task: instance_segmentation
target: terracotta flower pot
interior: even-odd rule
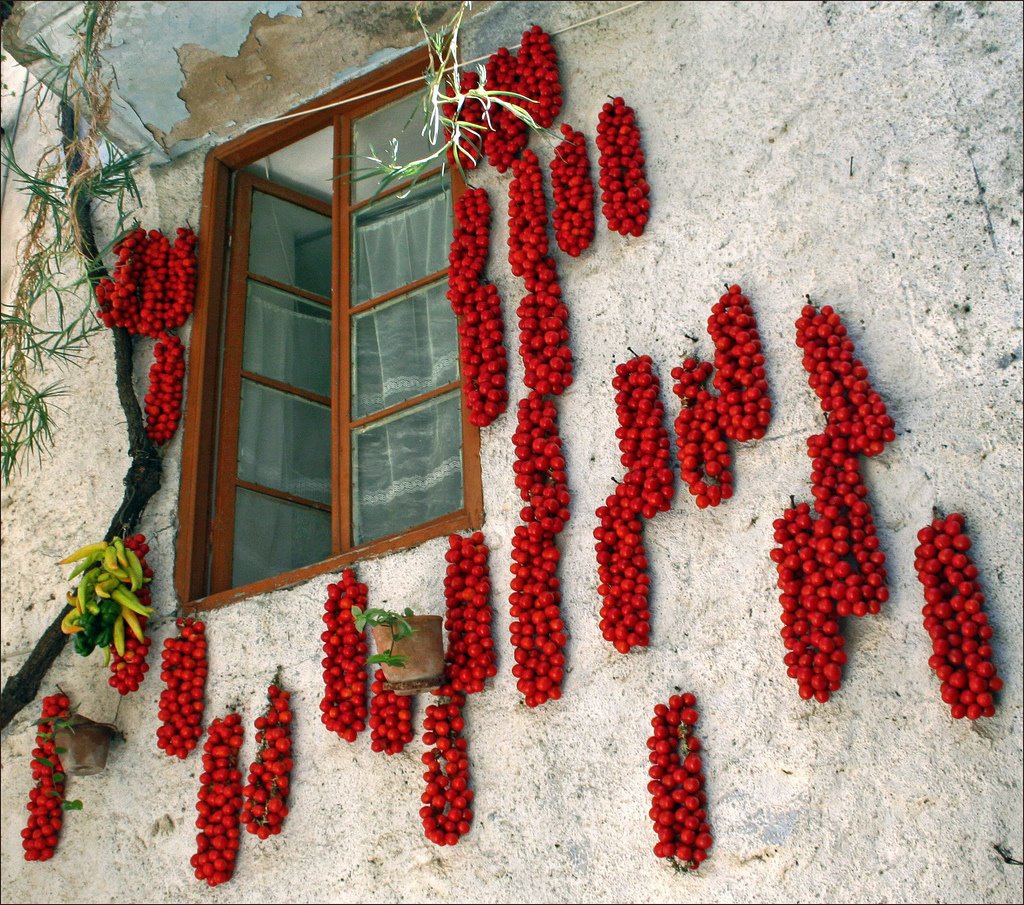
[[[119,734],[117,727],[111,724],[98,723],[76,713],[67,720],[67,725],[58,726],[54,732],[55,744],[60,749],[65,749],[59,755],[65,774],[82,776],[96,774],[105,769],[110,743],[114,736]]]
[[[381,664],[386,680],[386,687],[400,695],[409,695],[436,689],[443,683],[445,667],[442,628],[442,618],[438,616],[412,616],[406,618],[413,630],[413,634],[394,643],[392,654],[406,656],[406,666],[398,667]],[[390,626],[375,626],[371,629],[377,653],[385,653],[392,647],[392,635]]]

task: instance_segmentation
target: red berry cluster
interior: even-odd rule
[[[368,644],[364,633],[357,631],[351,609],[354,604],[365,611],[367,604],[367,585],[358,582],[353,569],[344,569],[339,583],[327,585],[328,596],[323,617],[327,628],[321,635],[325,657],[322,661],[325,693],[320,705],[321,719],[328,730],[336,733],[345,741],[354,742],[359,732],[365,729],[368,714],[366,689]]]
[[[181,327],[194,308],[196,278],[195,235],[191,229],[179,228],[173,245],[160,231],[137,228],[115,244],[113,250],[118,259],[112,278],[103,278],[97,286],[98,317],[108,327],[123,327],[131,333],[157,337],[163,332]]]
[[[519,513],[523,524],[514,529],[510,605],[512,621],[510,629],[516,664],[512,670],[527,705],[533,707],[561,696],[560,684],[564,675],[566,635],[560,609],[559,552],[556,540],[569,517],[569,495],[554,402],[535,391],[519,402],[517,430],[514,435],[516,484],[526,504]]]
[[[859,454],[878,454],[894,436],[885,405],[867,382],[867,372],[853,354],[854,348],[837,314],[828,306],[819,311],[808,304],[796,323],[798,345],[805,350],[803,363],[829,417],[824,433],[808,437],[807,445],[812,464],[813,515],[809,504],[795,505],[774,523],[776,546],[771,555],[777,565],[788,676],[797,680],[800,697],[825,703],[839,687],[847,654],[840,619],[878,613],[888,598],[886,558],[880,544],[860,467]]]
[[[716,506],[733,495],[733,476],[728,441],[720,425],[717,398],[705,387],[712,373],[712,364],[687,357],[681,367],[674,368],[671,373],[674,380],[673,392],[682,399],[682,407],[674,423],[681,477],[700,509]]]
[[[664,406],[660,398],[660,384],[649,356],[640,356],[617,366],[613,383],[619,427],[616,431],[626,475],[596,514],[600,524],[595,530],[599,582],[598,591],[603,600],[600,625],[603,637],[624,654],[636,646],[645,647],[649,644],[650,613],[648,603],[649,580],[647,555],[643,544],[641,518],[650,519],[658,512],[669,510],[674,491],[674,475],[669,465],[670,451],[668,432],[663,426]]]
[[[562,90],[559,79],[557,56],[549,36],[538,26],[533,26],[523,34],[518,54],[514,55],[506,48],[501,48],[489,57],[485,69],[485,84],[488,90],[509,92],[524,96],[527,100],[512,97],[504,98],[510,103],[521,105],[541,128],[550,128],[562,108]],[[529,138],[529,126],[503,105],[492,102],[485,116],[485,122],[489,122],[491,129],[483,134],[483,151],[488,160],[500,173],[504,173],[527,145]],[[475,122],[478,111],[472,111],[466,120]]]
[[[802,504],[786,510],[783,517],[774,521],[774,538],[777,545],[771,555],[777,566],[783,627],[781,633],[787,651],[784,660],[789,676],[797,681],[800,697],[825,703],[841,686],[842,668],[847,661],[845,642],[831,597],[820,592],[826,580],[818,564],[815,540],[815,523],[808,504]]]
[[[616,97],[609,103],[605,103],[599,116],[597,131],[600,176],[598,184],[602,193],[602,210],[610,230],[618,232],[622,235],[642,236],[648,219],[650,186],[646,179],[645,156],[640,146],[641,137],[633,108],[626,105],[621,97]]]
[[[140,641],[131,630],[126,632],[125,641],[125,653],[122,658],[111,645],[112,657],[110,665],[111,675],[108,680],[109,685],[114,688],[123,696],[138,689],[150,667],[146,661],[152,640],[144,634],[148,618],[138,614],[137,619],[145,640]],[[154,577],[154,572],[148,565],[145,558],[150,549],[143,534],[137,534],[124,539],[125,546],[133,550],[141,562],[144,576],[150,578]],[[135,592],[141,604],[151,606],[150,584],[145,584]]]
[[[771,420],[772,406],[764,367],[765,361],[756,320],[750,300],[734,283],[712,308],[707,328],[715,348],[713,383],[718,392],[719,425],[729,440],[740,442],[762,439]]]
[[[549,36],[540,26],[534,25],[524,32],[517,55],[518,71],[518,93],[529,99],[521,102],[523,107],[540,127],[546,129],[550,128],[562,109],[562,88],[560,82],[557,54]]]
[[[667,704],[656,704],[652,721],[653,733],[648,742],[651,780],[647,787],[653,799],[650,814],[658,840],[653,850],[657,857],[678,859],[687,869],[696,870],[707,857],[713,841],[707,818],[701,743],[692,732],[698,718],[694,694],[673,695]]]
[[[241,720],[237,713],[229,713],[226,717],[215,719],[210,725],[204,745],[203,765],[196,809],[199,814],[195,826],[201,831],[196,835],[197,853],[190,858],[196,879],[205,880],[210,888],[226,882],[233,876],[240,835],[240,812],[243,804],[241,774],[237,762],[243,739]]]
[[[750,301],[734,283],[720,298],[708,319],[707,329],[715,348],[714,366],[689,358],[671,373],[676,382],[674,391],[684,402],[675,424],[682,477],[700,509],[716,505],[732,496],[734,478],[728,441],[745,442],[763,438],[771,419],[772,404],[769,396],[761,344],[755,316]],[[717,396],[707,390],[706,385],[711,374]]]
[[[560,395],[572,382],[573,362],[569,345],[568,310],[562,300],[562,292],[555,262],[548,254],[547,216],[541,170],[537,156],[527,149],[513,165],[514,176],[509,187],[509,260],[513,273],[524,278],[527,293],[517,310],[520,332],[520,353],[525,365],[524,383],[529,388],[544,394]]]
[[[561,250],[572,257],[576,257],[591,244],[594,236],[594,189],[584,135],[563,122],[560,130],[565,139],[556,146],[550,166],[554,207],[552,216],[557,244]]]
[[[400,695],[386,688],[386,679],[383,669],[377,669],[371,687],[371,692],[369,724],[371,729],[371,749],[376,752],[384,752],[390,755],[400,753],[413,738],[411,703],[413,697],[406,695]]]
[[[421,756],[426,769],[423,776],[427,786],[421,796],[422,805],[420,812],[426,837],[437,845],[454,845],[469,831],[473,816],[472,808],[473,792],[470,786],[469,762],[467,740],[461,735],[465,725],[462,713],[466,696],[456,692],[448,685],[434,692],[438,698],[447,697],[448,703],[438,701],[427,706],[424,721],[423,743],[430,749]]]
[[[185,355],[184,346],[180,338],[173,334],[163,334],[162,340],[156,343],[154,349],[154,361],[149,372],[149,389],[145,397],[146,429],[147,436],[157,445],[165,444],[175,434],[181,415],[185,369]]]
[[[486,679],[496,676],[497,670],[491,627],[493,614],[490,602],[491,583],[488,563],[489,553],[482,532],[476,532],[467,538],[454,534],[449,536],[449,550],[445,556],[447,564],[444,586],[446,602],[445,628],[447,633],[446,659],[448,680],[456,692],[467,694],[483,691]]]
[[[923,608],[924,626],[932,640],[933,651],[929,664],[940,680],[942,700],[950,706],[953,718],[974,720],[995,715],[994,694],[1002,689],[1003,681],[997,674],[992,659],[992,629],[983,610],[985,599],[978,580],[978,569],[967,552],[971,546],[963,515],[955,513],[937,519],[917,533],[919,544],[915,551],[915,567],[924,590],[925,604]]]
[[[250,766],[246,785],[242,790],[243,798],[241,821],[248,831],[262,840],[280,833],[288,812],[287,801],[290,785],[290,776],[293,765],[291,732],[292,712],[289,705],[290,692],[283,690],[276,680],[268,689],[268,706],[264,714],[255,720],[257,751],[255,759]]]
[[[70,702],[66,695],[58,694],[45,697],[42,703],[42,718],[37,724],[36,746],[32,752],[32,774],[34,786],[30,792],[27,807],[29,818],[26,826],[21,832],[24,860],[29,861],[46,861],[53,857],[58,844],[63,821],[64,783],[64,774],[53,736],[53,720],[67,718],[70,712]]]
[[[472,424],[482,427],[489,424],[506,409],[508,397],[506,384],[507,358],[504,342],[504,323],[501,310],[501,300],[496,287],[482,280],[489,247],[490,209],[485,188],[464,191],[455,206],[456,224],[450,249],[449,287],[447,296],[459,321],[460,351],[464,390]]]
[[[868,370],[854,354],[855,349],[839,316],[830,305],[819,310],[814,305],[805,305],[796,324],[798,346],[804,351],[803,364],[809,375],[809,383],[821,400],[821,407],[828,415],[827,434],[847,438],[851,453],[873,456],[882,452],[887,444],[895,439],[894,424],[882,399],[870,384]]]
[[[208,669],[207,664],[205,624],[190,617],[176,619],[176,625],[180,630],[180,637],[164,639],[161,679],[166,684],[159,701],[159,717],[161,724],[157,731],[157,746],[169,755],[184,759],[191,750],[195,748],[202,733],[202,718],[204,710],[204,692]]]
[[[460,133],[458,142],[449,146],[448,151],[449,163],[466,171],[475,169],[482,155],[483,145],[483,136],[487,121],[483,104],[475,98],[464,99],[461,109],[454,102],[442,105],[442,114],[449,120],[457,119],[470,127],[460,127]],[[460,74],[460,92],[464,94],[479,87],[479,75],[474,70]],[[451,129],[446,128],[445,135],[447,141],[451,141],[453,133]],[[477,129],[473,126],[482,127]]]
[[[528,125],[505,107],[492,102],[487,115],[491,129],[483,134],[483,151],[489,163],[500,173],[506,172],[518,155],[527,145],[529,138]],[[504,46],[489,57],[485,66],[485,84],[488,90],[519,93],[519,67],[517,58]],[[510,102],[518,103],[517,98],[509,98]]]

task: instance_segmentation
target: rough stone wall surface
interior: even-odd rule
[[[528,711],[515,689],[507,627],[510,536],[518,520],[510,438],[522,385],[514,312],[523,288],[504,263],[506,177],[482,171],[496,213],[489,272],[504,296],[513,395],[509,411],[481,434],[487,541],[491,545],[500,675],[466,707],[476,814],[471,833],[455,848],[435,848],[420,827],[421,744],[393,758],[371,753],[367,735],[351,746],[325,731],[319,720],[321,611],[331,574],[208,614],[211,664],[206,720],[237,706],[248,729],[242,764],[253,754],[252,724],[277,666],[295,695],[296,766],[286,832],[262,844],[245,834],[234,880],[212,891],[190,875],[200,757],[168,759],[155,746],[160,644],[174,632],[172,590],[180,435],[167,448],[165,478],[140,527],[152,538],[157,620],[150,672],[140,691],[118,701],[99,661],[64,653],[47,678],[44,694],[61,685],[90,716],[119,723],[126,735],[104,774],[72,781],[85,810],[68,816],[56,858],[40,866],[20,857],[37,703],[22,713],[2,734],[2,885],[4,902],[353,901],[669,901],[1020,902],[1022,898],[1022,275],[1022,25],[1020,4],[644,3],[555,37],[567,102],[561,118],[585,132],[594,165],[597,115],[607,95],[622,95],[638,112],[652,187],[653,216],[642,239],[623,239],[603,228],[581,259],[559,258],[577,364],[576,381],[558,403],[573,498],[571,520],[561,539],[563,606],[571,635],[563,700]],[[592,533],[595,511],[620,473],[611,377],[629,348],[654,356],[670,417],[677,412],[669,371],[687,355],[711,356],[706,317],[724,282],[739,282],[753,299],[765,348],[776,419],[764,441],[735,449],[736,496],[717,509],[699,512],[681,486],[673,506],[644,529],[653,578],[651,647],[622,657],[600,639]],[[864,467],[893,591],[884,613],[849,626],[850,660],[841,690],[826,706],[802,702],[784,666],[770,528],[792,496],[810,500],[805,438],[820,429],[821,414],[802,368],[792,326],[805,297],[837,307],[897,424],[897,440]],[[74,371],[53,455],[3,489],[3,679],[19,667],[67,588],[55,560],[105,531],[128,463],[108,336],[100,335]],[[966,513],[997,639],[996,662],[1006,683],[995,719],[953,722],[930,670],[912,551],[934,508]],[[680,873],[651,853],[646,743],[653,707],[677,688],[698,694],[715,847],[698,875]],[[358,565],[373,602],[402,600],[440,614],[445,540]],[[497,3],[471,23],[467,54],[513,45],[531,22],[553,31],[618,6],[613,3]],[[196,151],[144,175],[143,223],[167,230],[198,217],[203,161]],[[20,213],[9,189],[3,208],[4,294],[8,296]],[[150,351],[144,342],[137,355],[141,391]],[[552,144],[534,137],[532,145],[547,164]]]

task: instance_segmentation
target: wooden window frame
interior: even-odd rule
[[[362,560],[392,553],[453,532],[479,529],[483,522],[479,429],[470,422],[464,394],[460,392],[462,415],[463,508],[403,532],[356,546],[351,545],[351,472],[348,431],[364,419],[349,419],[350,393],[349,352],[351,316],[417,286],[437,280],[442,271],[386,295],[355,306],[349,304],[350,235],[348,194],[351,184],[341,171],[351,152],[351,121],[408,94],[410,81],[420,77],[428,64],[425,50],[419,50],[292,111],[293,116],[252,130],[211,150],[206,156],[198,248],[198,277],[190,345],[179,495],[179,530],[176,548],[174,584],[184,611],[209,610],[273,590],[286,588]],[[325,560],[243,586],[206,594],[212,567],[211,542],[215,527],[211,508],[217,463],[222,339],[227,327],[233,177],[248,165],[333,124],[335,128],[335,176],[341,188],[333,193],[332,218],[343,253],[333,255],[332,377],[332,548],[341,550]],[[452,205],[466,188],[455,170],[450,171]],[[461,367],[458,381],[431,392],[435,396],[461,385]],[[406,404],[388,407],[387,412],[400,411]],[[337,128],[342,119],[349,120],[347,128]]]

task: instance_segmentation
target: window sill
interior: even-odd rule
[[[184,604],[183,611],[194,613],[216,609],[272,591],[283,590],[305,582],[320,575],[335,572],[361,561],[377,558],[408,549],[433,539],[466,530],[479,530],[482,526],[482,517],[474,518],[470,512],[464,510],[440,518],[404,533],[383,538],[331,557],[326,560],[247,585],[215,593]]]

